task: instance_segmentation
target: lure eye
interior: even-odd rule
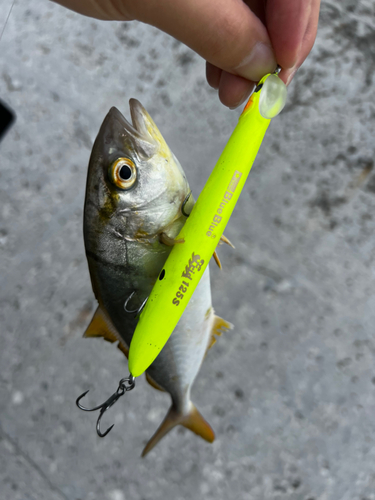
[[[131,188],[134,184],[137,177],[137,173],[136,168],[134,164],[130,159],[126,158],[119,158],[111,165],[110,170],[110,178],[113,183],[119,188],[125,190]]]
[[[265,80],[262,88],[259,100],[259,111],[263,118],[270,119],[276,116],[281,112],[285,105],[287,96],[287,88],[283,81],[276,75],[272,74]]]

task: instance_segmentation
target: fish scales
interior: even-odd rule
[[[129,346],[138,320],[133,310],[137,310],[148,296],[172,248],[168,243],[177,237],[194,203],[186,177],[179,162],[170,150],[149,114],[137,100],[130,99],[131,125],[115,107],[110,110],[101,127],[93,147],[88,172],[84,216],[84,240],[92,285],[99,307],[85,334],[88,338],[101,336],[111,341],[116,337],[125,353]],[[180,423],[211,443],[215,433],[196,409],[190,399],[191,389],[214,333],[220,334],[220,330],[230,328],[230,324],[215,315],[212,307],[209,269],[208,267],[172,335],[146,373],[150,382],[171,395],[172,405],[166,417],[143,451],[144,456],[171,429]]]

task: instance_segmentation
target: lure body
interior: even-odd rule
[[[160,353],[188,304],[222,235],[249,173],[270,122],[269,118],[264,117],[266,111],[271,115],[275,113],[275,103],[271,93],[262,95],[261,90],[254,92],[239,119],[238,123],[186,222],[178,236],[184,239],[185,243],[174,247],[165,264],[143,310],[131,343],[129,355],[129,370],[133,376],[139,376],[153,361]],[[268,85],[272,91],[274,86],[286,87],[276,75],[267,75],[262,79],[258,88],[266,84],[267,78],[270,78]],[[263,109],[261,114],[259,103],[261,95]]]

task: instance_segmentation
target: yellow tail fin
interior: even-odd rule
[[[191,408],[188,414],[185,415],[178,413],[174,406],[172,405],[163,421],[155,433],[148,442],[142,453],[143,458],[168,432],[177,425],[182,425],[201,437],[210,443],[214,441],[215,435],[211,427],[192,403],[191,404]]]

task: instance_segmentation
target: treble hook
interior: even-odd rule
[[[100,427],[101,419],[104,413],[116,403],[118,399],[122,396],[127,392],[131,390],[135,387],[135,377],[129,374],[129,377],[121,379],[119,382],[119,385],[115,393],[113,394],[102,404],[90,409],[85,407],[80,404],[80,400],[90,391],[88,390],[76,399],[76,404],[80,410],[89,412],[93,411],[100,410],[99,416],[97,420],[96,429],[99,437],[105,437],[111,430],[115,426],[113,424],[103,433],[101,432]],[[128,383],[128,385],[125,384]]]
[[[140,313],[143,309],[148,299],[148,297],[146,297],[139,308],[134,310],[130,310],[127,308],[128,304],[136,292],[134,291],[133,291],[126,300],[124,305],[124,309],[126,313],[132,314],[139,315]]]

